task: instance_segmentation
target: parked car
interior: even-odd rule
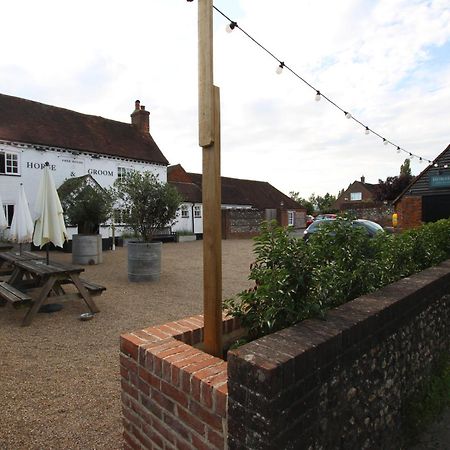
[[[365,229],[369,237],[373,237],[379,232],[385,232],[382,226],[373,221],[362,219],[358,219],[351,221],[353,227],[361,227]],[[318,220],[316,219],[304,232],[303,240],[308,240],[310,236],[319,230],[325,223],[329,223],[335,220],[335,218],[325,218]]]
[[[316,216],[315,220],[333,219],[336,219],[337,217],[337,215],[335,214],[327,213],[325,214],[320,214]]]
[[[313,223],[315,219],[314,220],[314,216],[310,215],[306,215],[306,227],[307,227]]]

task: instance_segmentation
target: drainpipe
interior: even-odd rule
[[[192,231],[195,235],[195,228],[194,223],[195,225],[194,216],[194,209],[195,203],[192,203],[191,209],[192,223]]]

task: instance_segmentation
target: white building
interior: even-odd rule
[[[57,187],[69,178],[89,174],[103,187],[110,187],[118,177],[130,170],[151,171],[163,182],[167,181],[167,160],[151,136],[149,130],[149,113],[137,100],[129,124],[85,114],[16,97],[0,94],[0,192],[7,218],[11,221],[19,190],[19,185],[23,183],[32,215],[42,169],[48,161]],[[101,231],[103,237],[110,237],[110,227],[102,226]],[[76,228],[68,228],[70,235],[77,232]]]

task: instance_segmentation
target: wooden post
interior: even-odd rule
[[[220,168],[220,101],[219,88],[213,86],[213,0],[198,0],[199,82],[199,144],[203,149],[203,168],[202,191],[203,215],[203,260],[204,288],[203,292],[204,316],[204,350],[214,356],[222,357],[222,300],[221,231],[221,191]]]
[[[222,357],[222,277],[221,244],[221,191],[220,168],[220,93],[218,87],[214,87],[214,130],[214,144],[203,148],[203,170],[202,185],[203,207],[203,245],[204,289],[204,339],[205,351],[215,356]]]
[[[214,106],[213,83],[213,20],[212,16],[213,12],[213,0],[198,0],[198,64],[199,86],[199,145],[203,147],[211,145],[214,141]]]

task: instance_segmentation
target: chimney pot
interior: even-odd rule
[[[141,133],[149,134],[149,117],[150,113],[145,110],[145,106],[140,106],[140,100],[135,100],[135,109],[131,115],[131,121],[132,125],[138,129]]]
[[[365,183],[365,176],[361,176],[361,183]]]

